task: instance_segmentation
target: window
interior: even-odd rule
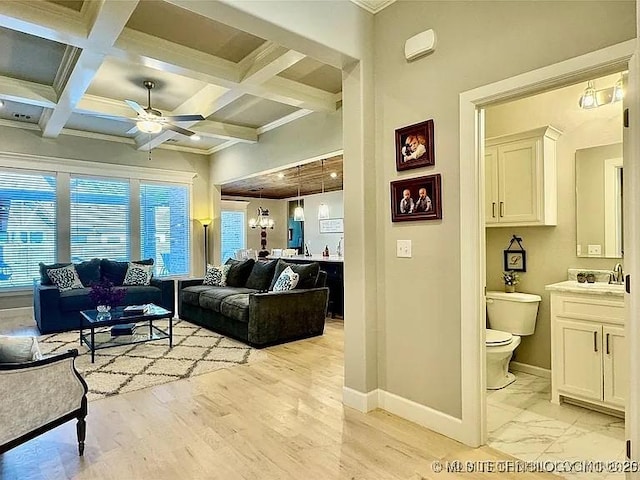
[[[239,249],[245,249],[245,227],[246,223],[245,218],[247,214],[243,211],[221,211],[221,262],[223,263],[229,258],[235,258],[235,252]]]
[[[52,263],[56,260],[56,179],[55,175],[37,174],[27,174],[4,171],[0,174],[0,288],[32,286],[34,278],[39,276],[39,262]]]
[[[72,177],[70,181],[70,207],[71,259],[74,263],[95,258],[107,258],[120,261],[126,261],[130,259],[129,198],[129,182],[120,180]]]
[[[155,258],[154,274],[160,276],[188,274],[190,270],[189,237],[190,230],[189,215],[189,187],[181,185],[157,184],[140,184],[141,258]]]

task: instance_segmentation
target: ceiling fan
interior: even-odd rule
[[[136,102],[131,100],[125,100],[125,103],[137,112],[137,117],[128,119],[136,122],[136,125],[126,133],[133,133],[137,130],[146,133],[153,134],[160,133],[163,129],[170,130],[189,137],[195,135],[195,132],[173,124],[173,122],[191,122],[204,120],[203,116],[198,114],[169,116],[163,116],[162,112],[152,107],[151,100],[151,91],[155,86],[155,82],[148,80],[144,80],[142,85],[148,90],[148,105],[145,109]]]

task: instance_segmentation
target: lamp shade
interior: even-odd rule
[[[294,210],[294,215],[293,217],[294,221],[303,221],[305,220],[304,216],[304,212],[303,207],[302,208],[299,204]]]
[[[205,219],[200,219],[199,221],[203,226],[207,226],[211,224],[213,220],[210,218],[203,218]]]

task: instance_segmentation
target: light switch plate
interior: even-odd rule
[[[411,240],[397,240],[397,257],[407,258],[411,258],[412,254],[411,253],[412,244]]]
[[[601,245],[593,245],[589,244],[588,247],[588,255],[601,255]]]

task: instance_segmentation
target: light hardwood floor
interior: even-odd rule
[[[473,449],[381,410],[365,414],[342,405],[343,367],[343,321],[328,319],[324,336],[269,348],[269,358],[262,362],[218,371],[89,403],[86,450],[83,458],[77,456],[74,422],[66,424],[0,456],[0,478],[5,479],[216,479],[233,480],[264,479],[393,480],[503,478],[556,478],[549,475],[535,474],[473,474],[433,473],[432,462],[436,460],[463,460],[480,461],[512,458],[487,447]]]

